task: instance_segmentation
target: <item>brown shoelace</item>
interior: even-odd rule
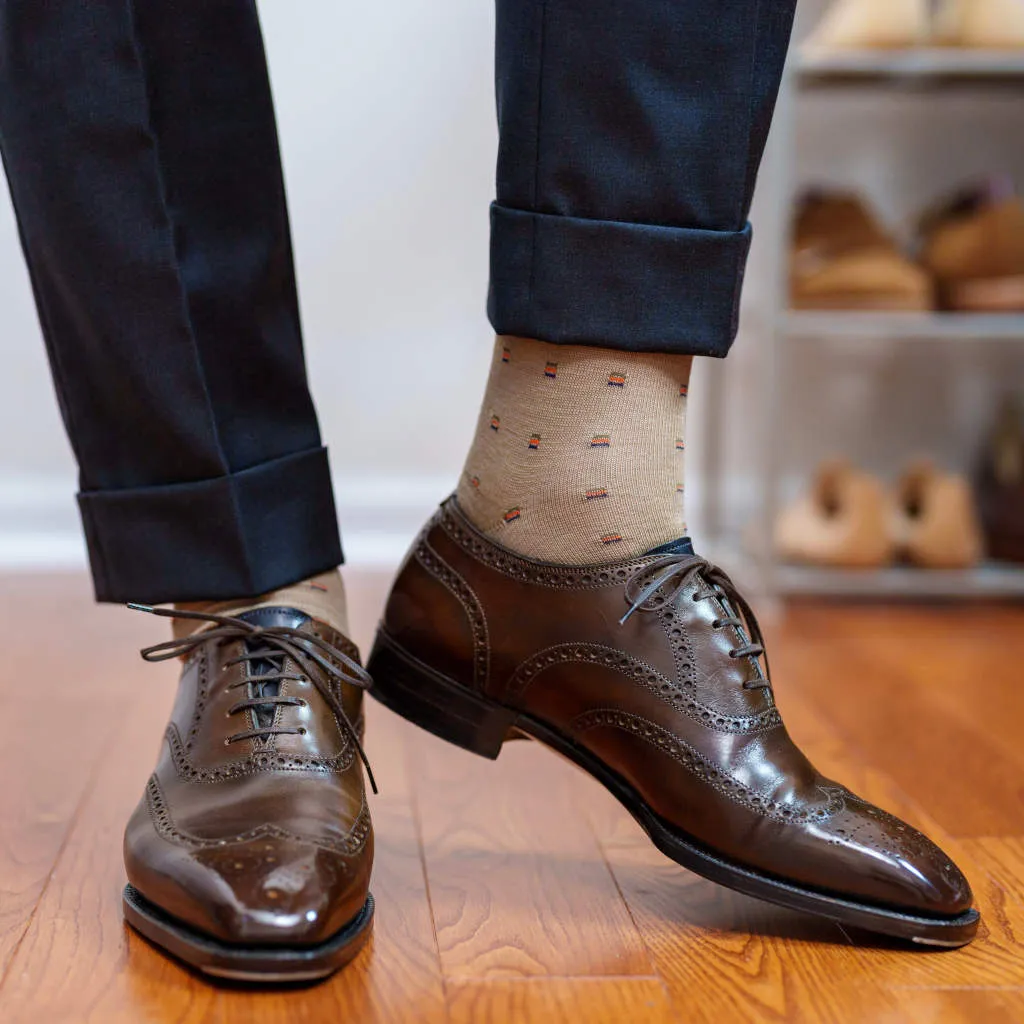
[[[743,682],[744,689],[770,689],[768,660],[760,627],[751,607],[725,571],[697,554],[672,554],[661,557],[634,573],[626,583],[625,595],[630,607],[619,621],[623,625],[636,611],[661,609],[673,600],[679,591],[694,577],[703,588],[694,594],[694,601],[717,598],[725,614],[715,619],[712,624],[714,629],[734,628],[744,643],[728,652],[730,658],[751,658],[759,677]],[[764,656],[763,674],[757,660]],[[746,634],[748,628],[751,635],[749,641]]]
[[[129,608],[164,617],[210,622],[215,626],[178,639],[173,639],[142,649],[139,654],[148,662],[159,662],[187,655],[207,642],[224,643],[240,640],[250,643],[257,640],[262,645],[228,661],[224,665],[268,663],[274,671],[250,675],[232,686],[255,684],[261,689],[267,683],[308,679],[320,693],[353,743],[364,766],[373,792],[378,793],[375,780],[356,728],[346,714],[336,688],[339,682],[367,689],[373,685],[370,675],[360,664],[322,638],[285,626],[257,626],[239,618],[211,613],[164,609],[130,602]],[[249,710],[274,709],[280,706],[304,706],[307,702],[301,698],[259,693],[238,702],[227,711],[230,716]],[[260,727],[240,732],[228,738],[227,743],[284,734],[305,734],[305,728]],[[302,671],[302,675],[284,673],[285,659],[292,658]]]

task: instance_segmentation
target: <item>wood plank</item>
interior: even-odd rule
[[[8,620],[25,624],[21,643],[11,638],[5,651],[4,710],[0,717],[0,775],[16,782],[0,787],[0,974],[2,978],[36,908],[77,811],[95,779],[97,763],[119,726],[127,707],[123,695],[135,692],[147,682],[137,651],[152,633],[144,619],[118,608],[99,608],[90,604],[87,585],[83,577],[14,577],[0,577],[0,613]]]
[[[449,982],[448,991],[451,1024],[580,1024],[623,1024],[627,1022],[643,1022],[647,1024],[668,1024],[677,1020],[660,982],[653,980],[592,978],[557,979],[536,978],[487,982],[469,981]]]
[[[772,668],[781,691],[780,703],[785,714],[788,700],[799,700],[827,719],[846,742],[929,810],[950,836],[1024,833],[1024,791],[1017,759],[992,742],[983,723],[962,715],[934,698],[933,688],[940,688],[946,644],[932,626],[924,627],[911,616],[903,620],[902,659],[889,661],[874,654],[886,644],[872,632],[859,635],[842,615],[843,630],[838,636],[816,630],[798,615],[788,629],[802,628],[805,640],[780,643],[783,654]],[[790,677],[787,660],[797,648],[807,667]],[[1017,685],[1016,678],[1008,678],[1001,685]]]
[[[1024,992],[975,989],[933,990],[921,989],[895,989],[886,996],[890,1007],[888,1012],[883,1011],[873,1019],[890,1024],[1019,1024],[1024,1018]]]
[[[422,829],[424,856],[445,979],[488,979],[539,976],[569,977],[651,975],[650,960],[600,852],[596,840],[564,780],[573,769],[535,743],[507,743],[498,762],[489,762],[424,735],[416,738],[413,776]]]
[[[181,995],[192,987],[184,971],[168,964],[141,941],[129,944],[120,911],[120,890],[124,880],[120,848],[123,825],[139,797],[151,766],[169,709],[174,668],[170,665],[154,670],[164,683],[154,693],[137,694],[117,742],[111,744],[95,786],[85,801],[31,925],[17,953],[1,995],[10,1020],[113,1020],[148,1019],[165,995],[171,1005],[182,1005]]]
[[[113,728],[119,710],[115,701],[83,696],[63,699],[60,713],[75,716],[82,727],[77,743],[39,743],[39,724],[52,714],[53,697],[48,700],[39,694],[26,694],[24,699],[6,701],[0,729],[0,775],[16,782],[0,787],[0,979],[4,975],[32,917],[72,823],[76,811],[94,778],[94,769]]]

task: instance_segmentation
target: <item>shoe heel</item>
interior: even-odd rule
[[[366,667],[374,680],[370,695],[407,720],[446,741],[489,759],[496,759],[518,715],[436,672],[401,649],[379,630]]]

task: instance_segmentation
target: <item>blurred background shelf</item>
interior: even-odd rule
[[[812,596],[857,599],[930,600],[1014,599],[1024,597],[1024,566],[1004,562],[986,561],[971,569],[959,570],[926,569],[904,565],[896,565],[879,569],[848,569],[807,566],[778,562],[773,564],[769,590],[771,596],[784,597]],[[757,586],[757,558],[736,539],[719,539],[706,548],[707,557],[722,567],[743,585]]]
[[[819,596],[924,599],[1018,598],[1024,596],[1024,567],[991,562],[966,570],[935,570],[898,566],[875,570],[854,570],[782,565],[776,567],[776,592],[785,596],[815,595]]]
[[[801,595],[857,599],[1024,599],[1024,566],[992,562],[955,573],[898,566],[876,571],[852,571],[789,565],[777,556],[771,540],[780,510],[809,465],[807,453],[816,449],[814,415],[849,424],[852,404],[869,406],[868,394],[900,406],[904,387],[910,403],[922,392],[913,342],[946,344],[940,359],[927,359],[929,380],[944,383],[942,406],[959,430],[975,432],[978,404],[995,406],[1001,392],[1020,388],[1023,350],[1010,343],[1024,342],[1024,313],[968,313],[790,309],[792,214],[801,191],[825,180],[854,194],[872,189],[891,198],[890,223],[901,209],[916,215],[955,181],[987,173],[981,161],[994,159],[990,151],[976,152],[979,122],[997,143],[998,157],[1015,169],[1024,155],[1024,52],[922,47],[914,50],[815,54],[793,50],[784,76],[759,188],[760,208],[755,246],[761,268],[760,287],[744,312],[757,335],[753,428],[744,439],[758,469],[745,490],[723,468],[736,451],[724,439],[733,369],[708,374],[707,433],[700,514],[703,550],[742,583],[769,598]],[[837,453],[889,481],[897,464],[926,450],[935,417],[880,446],[868,420],[851,428],[848,448]],[[969,475],[976,463],[960,439],[950,447],[947,429],[945,450],[935,460]],[[880,429],[907,428],[911,414],[901,405],[904,416],[880,416]],[[811,129],[833,140],[826,152],[805,149]],[[835,424],[822,420],[821,433],[834,441]],[[894,349],[891,360],[878,360],[882,347]],[[863,371],[852,366],[863,352]]]
[[[889,339],[987,340],[1024,341],[1024,314],[957,313],[937,312],[816,311],[790,310],[782,313],[779,326],[787,337],[820,338],[880,337]]]
[[[1018,51],[961,50],[952,48],[923,48],[909,51],[856,51],[834,54],[799,54],[792,69],[801,88],[821,85],[873,83],[878,81],[952,83],[959,81],[1004,81],[1024,78],[1024,56]]]

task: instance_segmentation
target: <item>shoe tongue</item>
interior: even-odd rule
[[[694,555],[694,551],[691,538],[685,536],[656,547],[646,552],[645,555],[666,555],[673,554]]]
[[[238,614],[236,617],[253,625],[265,628],[275,626],[299,628],[310,621],[310,617],[297,609],[284,607],[267,607],[254,609]],[[280,684],[277,680],[264,683],[258,682],[259,675],[279,673],[284,660],[283,656],[274,659],[262,658],[248,662],[251,697],[279,696]],[[269,728],[273,725],[276,710],[274,704],[254,709],[258,727]],[[261,648],[260,638],[256,637],[252,641],[242,640],[247,653]]]
[[[297,609],[285,607],[265,607],[252,609],[235,615],[235,617],[259,627],[282,626],[292,628],[300,628],[311,619],[309,615]]]

